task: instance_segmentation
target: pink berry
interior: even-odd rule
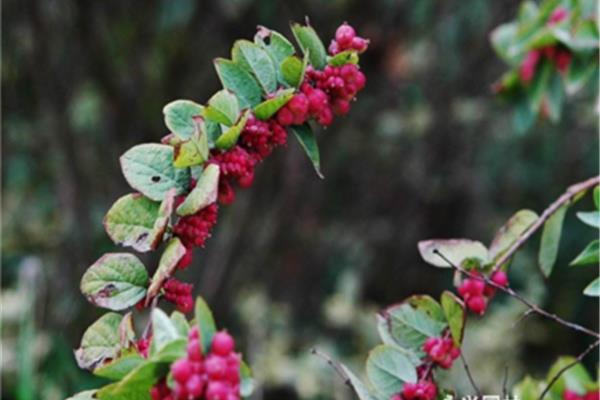
[[[309,106],[309,102],[307,96],[302,93],[293,96],[291,100],[287,104],[287,106],[292,113],[296,115],[303,115],[307,113]]]
[[[227,365],[226,360],[222,357],[213,354],[208,357],[205,362],[205,369],[207,374],[210,379],[220,379],[224,378],[227,370]]]
[[[294,119],[294,115],[287,107],[283,107],[278,111],[277,116],[277,122],[283,126],[287,126],[292,124]]]
[[[552,25],[560,22],[567,18],[569,13],[567,9],[564,7],[556,7],[558,8],[554,9],[550,16],[548,20],[548,24]]]
[[[520,78],[523,82],[527,83],[531,81],[535,73],[536,67],[540,59],[541,52],[537,50],[531,50],[526,56],[524,60],[519,68],[519,72]]]
[[[219,381],[211,381],[208,385],[206,393],[206,400],[226,400],[229,393],[227,386],[223,383]]]
[[[500,270],[495,272],[491,275],[491,280],[498,285],[503,287],[508,285],[508,279],[507,275],[505,271]]]
[[[333,110],[336,115],[345,115],[349,112],[350,108],[350,102],[346,100],[342,99],[336,99],[333,104],[332,107]]]
[[[190,364],[187,359],[179,359],[171,365],[171,372],[175,380],[181,383],[183,383],[189,379],[192,374],[192,369]]]
[[[220,331],[215,334],[212,340],[211,348],[214,353],[219,355],[226,356],[233,351],[235,343],[233,338],[225,331]]]
[[[566,389],[563,393],[563,400],[581,400],[582,398],[582,396],[580,396],[575,392],[568,389]]]
[[[199,375],[192,375],[186,384],[186,389],[189,395],[194,396],[192,397],[197,398],[201,396],[204,387],[202,379]]]
[[[339,45],[339,46],[343,48],[348,47],[352,44],[352,42],[356,35],[355,30],[351,26],[345,23],[338,27],[336,31],[335,38]]]
[[[481,296],[475,296],[471,298],[467,301],[467,305],[470,310],[477,314],[482,315],[483,315],[485,311],[487,306],[486,301],[484,297],[480,295]]]
[[[190,360],[195,361],[201,361],[202,359],[202,351],[200,343],[198,339],[193,339],[188,342],[187,351],[188,356]]]
[[[366,51],[369,42],[365,39],[360,37],[354,37],[351,43],[350,47],[359,52],[363,52]]]

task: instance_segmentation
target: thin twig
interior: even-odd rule
[[[509,370],[508,365],[505,365],[503,383],[502,387],[503,393],[503,398],[506,399],[507,397],[508,391],[507,387],[508,377],[508,372]]]
[[[587,347],[583,352],[578,355],[574,361],[566,365],[558,371],[550,381],[541,394],[538,400],[542,400],[547,393],[553,385],[560,377],[564,373],[569,369],[582,361],[584,357],[588,354],[594,349],[600,345],[600,340],[597,340]]]
[[[571,201],[578,194],[600,184],[600,176],[596,176],[572,185],[538,217],[538,218],[519,238],[496,262],[492,270],[494,272],[500,269],[514,254],[518,249],[522,247],[531,236],[557,211],[565,204]]]
[[[471,385],[477,394],[480,398],[482,397],[482,393],[481,391],[475,382],[470,370],[469,366],[462,352],[461,351],[460,356],[464,369],[471,384]]]
[[[600,333],[591,330],[575,323],[563,319],[558,316],[543,309],[528,300],[508,286],[499,285],[493,281],[487,276],[474,274],[453,263],[437,249],[433,249],[433,253],[438,255],[452,267],[472,279],[480,280],[493,287],[504,292],[510,296],[515,298],[524,304],[535,313],[536,313],[559,324],[579,332],[584,333],[597,339],[600,339]]]
[[[533,311],[532,309],[528,309],[513,323],[512,328],[514,329],[518,325],[521,323],[531,315],[535,313]]]
[[[327,364],[331,366],[344,382],[347,385],[351,388],[353,388],[352,384],[348,376],[338,363],[331,359],[329,356],[315,348],[311,348],[311,353],[324,360]]]

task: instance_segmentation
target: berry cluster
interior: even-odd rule
[[[362,53],[367,49],[369,42],[367,39],[357,36],[353,27],[346,23],[345,23],[337,28],[335,37],[330,44],[328,50],[331,55],[334,55],[347,50],[353,50]]]
[[[206,357],[203,357],[198,328],[194,327],[190,331],[188,338],[187,356],[174,362],[171,366],[171,372],[174,382],[172,390],[166,385],[165,380],[159,382],[149,391],[153,400],[193,400],[197,399],[216,400],[240,400],[240,394],[239,386],[240,380],[240,356],[233,352],[235,343],[232,337],[224,331],[218,332],[212,340],[210,352]]]
[[[496,289],[492,286],[485,283],[479,272],[473,272],[471,278],[464,279],[458,288],[458,292],[465,302],[467,307],[473,312],[480,315],[484,314],[487,307],[488,301],[495,293]],[[494,283],[500,286],[508,286],[508,278],[505,272],[500,270],[493,273],[490,278]]]
[[[277,146],[285,145],[287,141],[287,132],[276,120],[272,119],[268,121],[262,121],[257,119],[251,114],[240,136],[240,140],[242,145],[251,156],[258,162],[270,155],[273,149]]]
[[[543,59],[547,59],[554,64],[560,73],[565,73],[570,65],[572,58],[572,53],[566,47],[559,45],[553,45],[529,51],[525,57],[519,68],[519,75],[521,80],[525,83],[530,83],[535,75],[537,66],[541,63]],[[563,21],[568,17],[568,10],[563,7],[558,7],[550,14],[548,21],[548,25],[553,25]]]
[[[163,285],[163,294],[166,300],[175,304],[178,310],[184,313],[192,312],[193,307],[193,300],[192,295],[193,285],[191,284],[184,283],[173,278],[169,278]]]
[[[415,383],[410,383],[408,382],[404,383],[403,387],[401,392],[392,396],[390,400],[434,400],[437,395],[437,388],[435,384],[431,380],[423,379]]]
[[[181,217],[173,227],[173,234],[179,238],[184,246],[186,247],[187,251],[183,258],[179,261],[178,268],[183,269],[187,267],[191,262],[191,252],[193,247],[203,247],[205,242],[210,235],[210,233],[217,220],[218,206],[214,203],[192,215]]]
[[[583,395],[580,395],[573,391],[566,389],[563,394],[563,400],[600,400],[600,391],[598,390],[590,391]]]
[[[450,338],[438,337],[440,338],[430,337],[425,342],[423,346],[423,350],[427,355],[428,359],[438,365],[442,368],[447,369],[451,367],[454,360],[460,356],[460,349],[454,345],[454,341]]]

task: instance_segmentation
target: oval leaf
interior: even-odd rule
[[[246,40],[239,40],[235,42],[232,51],[232,60],[246,69],[255,77],[265,94],[269,94],[275,91],[277,87],[277,77],[275,67],[272,60],[266,51],[256,44]]]
[[[415,383],[417,380],[416,368],[405,355],[393,346],[385,345],[380,345],[372,349],[367,360],[366,367],[367,376],[377,391],[388,398],[401,391],[404,383],[407,382]]]
[[[466,314],[464,310],[464,305],[461,300],[456,297],[452,292],[444,291],[441,297],[441,305],[453,339],[456,346],[459,347],[462,341],[466,319]]]
[[[115,381],[122,379],[129,373],[145,361],[146,360],[137,353],[132,353],[120,357],[115,360],[100,367],[94,370],[94,375],[109,379]]]
[[[592,211],[588,212],[577,212],[577,217],[584,223],[588,225],[596,228],[600,228],[600,211]]]
[[[291,56],[284,59],[280,66],[281,74],[285,82],[286,83],[293,87],[299,87],[303,81],[306,69],[308,62],[308,52],[302,61],[296,56]]]
[[[161,204],[153,201],[138,193],[126,195],[118,199],[109,210],[104,219],[105,230],[114,243],[123,246],[130,246],[139,251],[144,252],[155,249],[161,240],[168,223],[168,217],[171,212],[167,209],[161,210]],[[165,201],[164,206],[167,207],[168,197]],[[165,216],[166,211],[170,212]]]
[[[528,210],[520,210],[511,217],[504,226],[499,229],[490,246],[489,251],[489,258],[491,262],[498,258],[513,245],[528,228],[537,220],[538,216],[534,211]]]
[[[209,151],[209,146],[208,135],[206,131],[206,125],[200,117],[195,118],[196,127],[196,131],[188,140],[173,144],[174,150],[174,160],[173,165],[177,168],[184,168],[199,165],[208,159]]]
[[[241,133],[245,126],[250,114],[250,110],[246,110],[238,122],[234,125],[221,134],[221,136],[217,139],[215,144],[217,148],[222,149],[228,149],[232,147],[236,144],[239,137]]]
[[[217,200],[219,177],[219,167],[215,164],[209,164],[203,171],[195,187],[185,199],[181,205],[177,209],[177,213],[182,216],[194,214]]]
[[[592,297],[600,297],[600,277],[598,277],[595,279],[585,288],[583,294]]]
[[[239,100],[239,105],[242,109],[254,106],[261,102],[262,95],[262,91],[258,83],[254,77],[241,66],[230,60],[219,58],[214,61],[216,70],[223,87],[234,92]]]
[[[283,77],[281,69],[279,67],[285,59],[295,53],[294,46],[281,34],[275,31],[270,30],[264,27],[259,27],[259,29],[254,40],[259,45],[266,51],[272,60],[277,73],[277,80],[284,85],[286,82]],[[268,44],[264,41],[268,38]]]
[[[551,273],[557,258],[561,235],[564,218],[569,205],[563,205],[548,219],[544,225],[538,256],[538,264],[544,276],[548,277]]]
[[[103,256],[92,265],[84,274],[81,281],[81,291],[92,304],[113,310],[121,310],[133,306],[146,295],[146,287],[148,283],[148,274],[143,264],[136,256],[126,253],[110,253]]]
[[[176,135],[182,139],[188,139],[194,134],[195,128],[193,117],[202,115],[203,106],[189,100],[177,100],[167,104],[163,109],[163,112],[166,126]]]
[[[120,314],[109,312],[101,317],[90,326],[85,332],[82,338],[80,347],[75,352],[75,357],[79,367],[83,369],[93,370],[100,365],[106,360],[115,358],[120,353],[121,347],[119,333],[119,327],[122,317]]]
[[[214,94],[208,102],[208,107],[205,108],[203,113],[206,118],[218,123],[228,126],[233,125],[238,118],[240,112],[237,98],[234,93],[226,89],[224,89]]]
[[[418,242],[418,247],[420,254],[424,261],[431,265],[438,267],[451,268],[447,261],[435,252],[436,250],[455,265],[460,266],[463,260],[471,258],[476,258],[486,262],[488,259],[488,252],[486,248],[482,243],[468,239],[432,239]]]
[[[198,297],[195,304],[195,317],[196,323],[199,329],[203,350],[204,354],[208,351],[213,337],[216,332],[216,325],[212,313],[210,309],[204,300],[200,297]]]
[[[320,156],[317,142],[314,133],[308,124],[299,125],[291,126],[290,128],[300,143],[303,149],[311,161],[316,172],[319,177],[323,179],[324,177],[321,172],[320,165]]]
[[[600,240],[594,240],[586,246],[586,248],[569,264],[572,266],[577,266],[593,264],[598,264],[600,257]]]
[[[157,295],[165,280],[171,276],[179,261],[186,252],[186,248],[177,237],[173,237],[169,242],[160,258],[158,267],[152,278],[146,297],[146,304],[149,304],[149,301]]]
[[[294,93],[294,89],[285,89],[278,93],[275,97],[268,99],[257,105],[254,109],[254,113],[255,117],[261,120],[266,120],[272,117],[280,109],[293,97]]]
[[[342,66],[348,64],[358,64],[359,60],[358,54],[356,50],[347,50],[339,53],[334,56],[329,58],[328,64],[334,66]]]
[[[325,67],[327,59],[326,49],[315,30],[310,25],[301,25],[295,22],[291,27],[293,33],[304,54],[308,52],[311,65],[317,69],[322,69]]]
[[[150,351],[150,355],[152,356],[159,352],[168,344],[173,341],[182,337],[180,332],[166,313],[158,308],[154,308],[151,313],[152,329],[152,338]]]
[[[167,194],[171,189],[175,189],[175,193],[178,194],[185,192],[189,183],[189,169],[178,169],[173,166],[174,158],[174,151],[172,147],[168,145],[158,144],[142,144],[133,147],[121,156],[120,160],[123,173],[127,181],[131,187],[137,190],[152,200],[159,201],[164,200]]]

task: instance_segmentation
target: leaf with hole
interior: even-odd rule
[[[148,283],[148,274],[143,264],[135,255],[126,253],[108,253],[96,261],[84,274],[81,281],[81,291],[91,303],[101,307],[117,311],[133,306],[145,296]]]
[[[91,325],[87,329],[83,335],[80,346],[75,352],[75,356],[78,366],[83,369],[93,370],[101,365],[106,360],[112,359],[116,358],[121,350],[121,344],[119,334],[119,325],[122,319],[121,314],[110,312],[101,317]]]
[[[196,128],[193,118],[202,114],[203,108],[201,105],[189,100],[176,100],[169,103],[163,108],[163,112],[166,126],[177,136],[185,141],[193,135]]]
[[[152,200],[157,201],[163,201],[171,189],[175,189],[175,194],[180,194],[186,191],[189,184],[189,169],[183,169],[175,168],[173,164],[174,160],[174,149],[169,145],[149,143],[135,146],[130,149],[121,156],[120,161],[122,170],[125,177],[130,186]]]
[[[191,215],[196,213],[217,200],[219,177],[219,166],[215,164],[210,164],[205,167],[194,188],[180,205],[177,209],[177,214],[182,216]]]
[[[261,46],[268,54],[272,60],[276,70],[278,83],[286,83],[283,78],[280,66],[287,57],[292,56],[295,52],[293,45],[282,35],[277,32],[264,27],[259,27],[258,31],[254,39],[255,43]]]

